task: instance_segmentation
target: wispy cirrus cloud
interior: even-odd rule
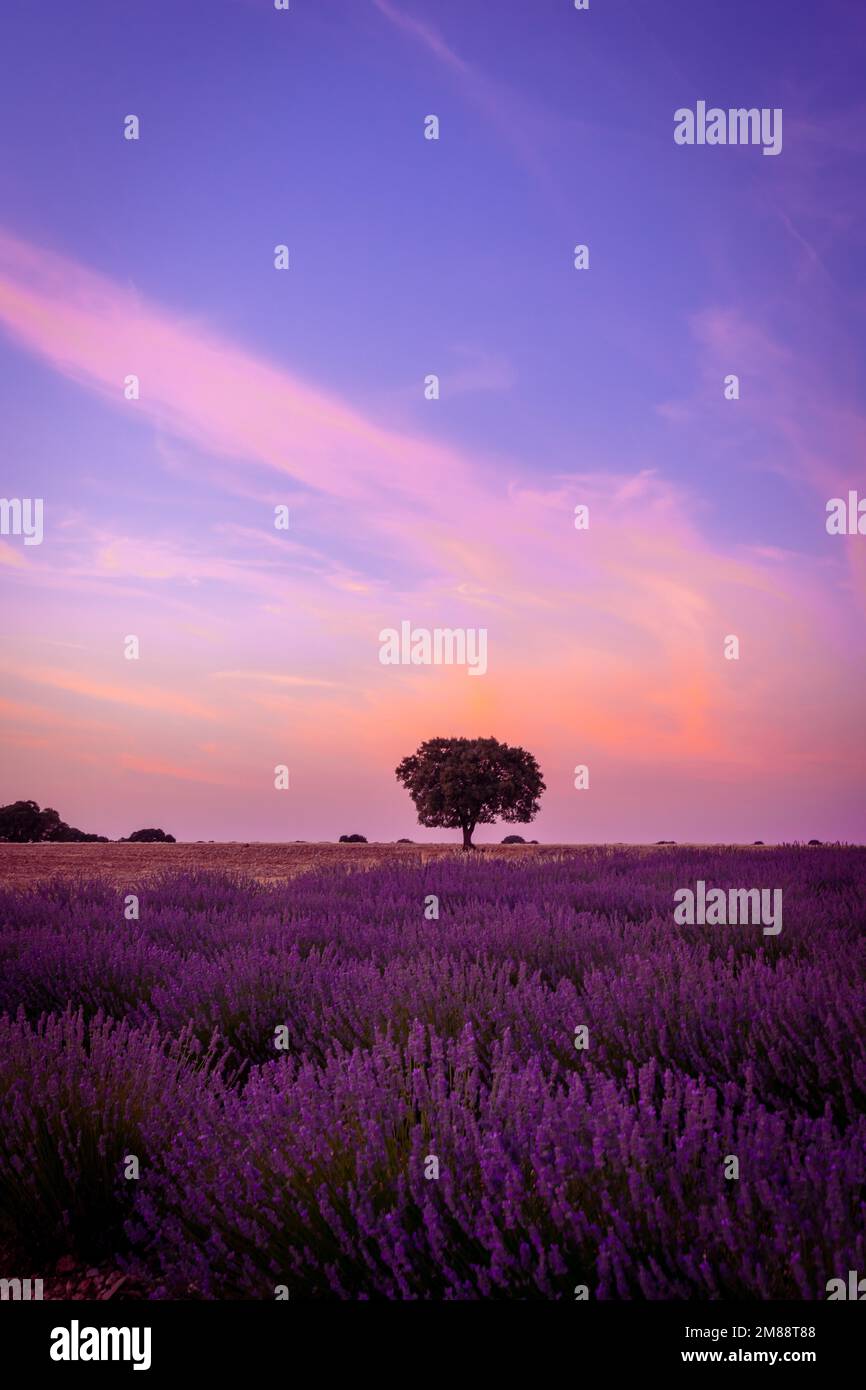
[[[457,81],[464,100],[478,111],[520,163],[546,190],[549,195],[559,197],[559,192],[552,172],[551,148],[568,130],[573,133],[587,127],[572,119],[566,120],[527,101],[524,95],[510,86],[489,76],[480,65],[463,58],[435,27],[390,0],[372,0],[376,10],[398,30],[428,54]]]
[[[477,75],[471,65],[460,58],[433,27],[409,14],[389,0],[372,0],[375,8],[402,31],[426,47],[430,53],[459,76],[472,79]]]
[[[339,682],[307,676],[255,670],[227,670],[211,672],[211,678],[216,680],[237,681],[246,681],[264,684],[273,684],[296,688],[319,688],[334,689],[339,688]]]

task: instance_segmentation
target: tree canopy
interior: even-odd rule
[[[419,824],[434,828],[461,829],[463,836],[463,849],[470,849],[476,825],[493,823],[498,817],[507,822],[529,822],[539,811],[539,797],[546,788],[536,758],[525,749],[510,746],[491,738],[433,738],[422,743],[414,754],[404,758],[395,771],[415,803]]]
[[[34,800],[21,800],[0,808],[0,841],[16,843],[53,842],[105,842],[107,837],[86,833],[62,821],[57,811],[49,807],[41,809]]]

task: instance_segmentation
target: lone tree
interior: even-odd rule
[[[507,822],[529,822],[539,811],[539,798],[545,787],[537,760],[523,748],[509,746],[491,738],[438,738],[424,741],[414,754],[403,759],[396,770],[396,776],[409,792],[416,806],[419,824],[434,828],[462,829],[463,850],[471,849],[473,832],[477,824],[491,824],[498,817]]]

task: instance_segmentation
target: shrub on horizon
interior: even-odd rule
[[[175,837],[157,828],[146,828],[135,831],[120,842],[139,843],[176,843]]]
[[[578,1279],[599,1299],[816,1299],[839,1270],[866,1269],[862,1154],[866,1148],[866,850],[830,846],[816,859],[799,846],[769,847],[760,878],[785,890],[785,931],[771,940],[742,927],[682,928],[672,920],[674,886],[704,878],[717,884],[755,882],[749,847],[682,847],[663,857],[624,847],[550,848],[535,856],[445,855],[424,866],[397,855],[359,875],[351,859],[277,883],[199,869],[140,884],[141,917],[118,928],[123,891],[104,879],[0,887],[0,1241],[31,1261],[60,1252],[106,1251],[145,1280],[151,1297],[268,1298],[279,1281],[301,1297],[567,1299]],[[756,1180],[725,1184],[721,1159],[733,1152]],[[419,908],[432,887],[445,907],[433,929]],[[114,1182],[126,1154],[141,1158],[141,1180]],[[203,1066],[212,1038],[232,1069]],[[587,1024],[589,1050],[574,1050],[575,1020]],[[436,1153],[442,1176],[428,1182],[424,1163]]]

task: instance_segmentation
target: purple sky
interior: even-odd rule
[[[5,80],[0,88],[0,429],[3,497],[45,499],[44,543],[3,536],[3,801],[31,796],[82,827],[116,836],[155,823],[183,838],[332,839],[344,832],[425,838],[392,768],[426,736],[492,734],[535,751],[550,789],[530,834],[544,840],[863,838],[865,536],[828,536],[825,503],[856,488],[865,497],[866,8],[858,3],[593,0],[585,13],[563,0],[293,0],[286,14],[266,0],[107,0],[45,5],[6,0],[0,21]],[[378,633],[402,622],[488,629],[489,671],[381,666]],[[783,109],[783,151],[674,144],[674,111],[697,104]],[[590,270],[573,269],[574,244],[590,246]],[[273,508],[290,506],[290,531],[274,531]],[[275,765],[290,766],[290,791],[274,791]],[[140,400],[123,399],[126,374],[140,375]],[[141,118],[141,140],[122,138],[128,113]],[[125,635],[140,636],[141,659],[124,660]],[[276,244],[290,246],[290,270],[273,269]],[[424,399],[426,374],[440,375],[441,399]],[[590,767],[590,789],[574,790],[574,765]],[[588,532],[571,523],[578,503],[591,507]],[[726,635],[740,637],[740,661],[724,660]],[[727,374],[740,376],[740,400],[724,399]],[[428,114],[440,117],[440,140],[423,139]]]

